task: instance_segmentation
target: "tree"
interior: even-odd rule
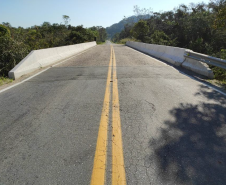
[[[65,25],[67,28],[69,21],[70,23],[70,17],[66,15],[64,15],[62,17]]]
[[[142,40],[140,41],[144,42],[144,39],[148,32],[149,32],[149,28],[146,21],[140,20],[139,22],[135,23],[135,24],[131,31],[132,36],[139,40]]]
[[[94,26],[88,29],[90,29],[90,30],[98,32],[94,35],[97,35],[94,37],[97,37],[97,42],[104,42],[107,38],[107,34],[106,29],[101,26]]]
[[[222,10],[221,8],[217,14],[216,18],[214,22],[214,27],[217,29],[225,29],[226,31],[226,6],[222,8]]]
[[[171,46],[175,45],[175,40],[171,40],[168,35],[167,35],[162,31],[157,30],[151,35],[150,40],[149,42],[153,44],[164,45],[171,45]]]
[[[24,42],[17,41],[10,37],[10,32],[6,29],[3,30],[5,31],[2,31],[4,27],[5,26],[0,25],[0,76],[6,76],[11,69],[28,54],[29,50],[28,51],[28,46],[23,43]],[[5,34],[2,34],[3,33]]]
[[[133,13],[134,11],[134,13],[138,19],[139,20],[145,20],[149,18],[150,18],[150,17],[153,12],[151,8],[147,9],[145,8],[141,8],[137,5],[135,5],[134,8]]]
[[[10,35],[10,30],[5,26],[0,24],[0,37],[4,37],[2,36],[6,37],[9,37]]]
[[[8,22],[2,22],[2,26],[3,25],[10,28],[12,27],[10,23]]]

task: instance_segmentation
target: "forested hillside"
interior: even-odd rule
[[[136,16],[131,16],[127,18],[126,17],[122,20],[121,21],[110,26],[111,27],[106,27],[107,36],[108,38],[112,38],[115,34],[119,33],[124,29],[124,25],[127,24],[133,24],[139,21],[138,17]]]
[[[30,51],[40,49],[62,46],[81,43],[93,41],[97,38],[97,43],[104,42],[107,36],[106,29],[100,26],[88,28],[84,28],[83,26],[76,26],[68,25],[68,21],[69,17],[64,15],[64,24],[50,24],[49,22],[45,22],[39,26],[36,25],[28,28],[24,28],[20,27],[16,28],[11,26],[10,23],[4,23],[0,24],[0,76],[7,76],[9,70],[10,70],[27,55]]]
[[[163,12],[151,12],[150,17],[151,18],[145,19],[141,17],[137,23],[133,24],[125,24],[123,30],[119,33],[114,35],[112,39],[113,42],[124,43],[128,40],[134,40],[154,44],[174,46],[183,48],[187,48],[200,53],[211,55],[217,57],[226,59],[226,0],[219,0],[217,1],[212,1],[208,4],[200,3],[196,4],[192,3],[188,6],[184,5],[181,5],[177,8],[171,11]],[[225,70],[213,67],[216,78],[223,80],[226,80],[226,74]],[[141,16],[143,11],[140,11]]]
[[[141,9],[137,6],[134,6],[134,11],[135,15],[127,17],[125,17],[119,22],[114,24],[109,27],[106,28],[107,36],[107,37],[111,39],[115,34],[119,33],[123,30],[125,25],[132,25],[139,21],[141,19],[146,19],[150,18],[150,12],[152,12],[148,9]]]
[[[106,28],[107,36],[108,38],[112,38],[115,34],[121,32],[124,28],[124,23],[125,25],[124,20],[123,20],[119,22],[114,24],[109,27]]]

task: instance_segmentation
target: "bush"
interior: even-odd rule
[[[9,71],[13,68],[14,68],[16,64],[20,62],[29,52],[29,47],[21,42],[16,41],[9,37],[3,36],[1,37],[0,38],[0,76],[7,76]]]
[[[215,79],[219,80],[224,81],[226,82],[226,70],[218,67],[212,66],[209,67],[213,70],[215,78]],[[215,55],[215,56],[220,58],[222,59],[226,59],[226,49],[222,49],[220,52]]]
[[[126,44],[127,41],[131,41],[138,42],[138,40],[130,38],[126,38],[122,39],[117,43],[122,44]]]

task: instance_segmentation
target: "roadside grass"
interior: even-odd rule
[[[106,43],[105,42],[97,42],[97,45],[101,45]]]
[[[210,66],[210,69],[213,71],[214,75],[214,79],[210,80],[207,80],[211,83],[217,86],[218,86],[223,89],[226,90],[226,70],[218,67],[212,66]],[[225,57],[224,58],[225,60]]]
[[[221,88],[224,90],[226,90],[226,80],[221,80],[213,79],[209,79],[206,81]]]
[[[127,41],[131,41],[138,42],[140,41],[132,38],[123,38],[125,39],[121,39],[118,43],[117,41],[117,44],[126,44]]]
[[[5,77],[0,77],[0,86],[6,84],[13,82],[13,80],[9,78]]]

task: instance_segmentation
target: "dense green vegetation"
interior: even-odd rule
[[[210,55],[221,58],[226,59],[226,0],[216,0],[211,2],[207,4],[201,3],[195,4],[191,3],[189,6],[181,5],[177,8],[171,11],[163,12],[150,12],[150,17],[146,19],[142,15],[146,15],[147,11],[143,11],[146,9],[140,9],[136,7],[136,14],[139,15],[140,13],[139,21],[135,23],[131,24],[131,22],[126,22],[123,30],[119,33],[115,34],[112,38],[112,42],[122,43],[126,41],[127,39],[140,41],[142,42],[154,44],[166,45],[190,49],[197,52]],[[226,71],[222,69],[216,67],[210,66],[213,70],[216,78],[220,80],[226,80]]]
[[[62,46],[81,43],[93,41],[96,39],[97,43],[101,43],[105,41],[107,36],[106,29],[100,26],[88,28],[84,28],[83,26],[73,26],[68,24],[70,20],[69,16],[63,15],[64,24],[50,24],[49,22],[45,22],[39,26],[33,26],[28,28],[24,28],[20,27],[16,28],[11,26],[10,23],[4,23],[0,24],[0,76],[7,76],[9,70],[10,70],[27,55],[30,51],[40,49]]]

